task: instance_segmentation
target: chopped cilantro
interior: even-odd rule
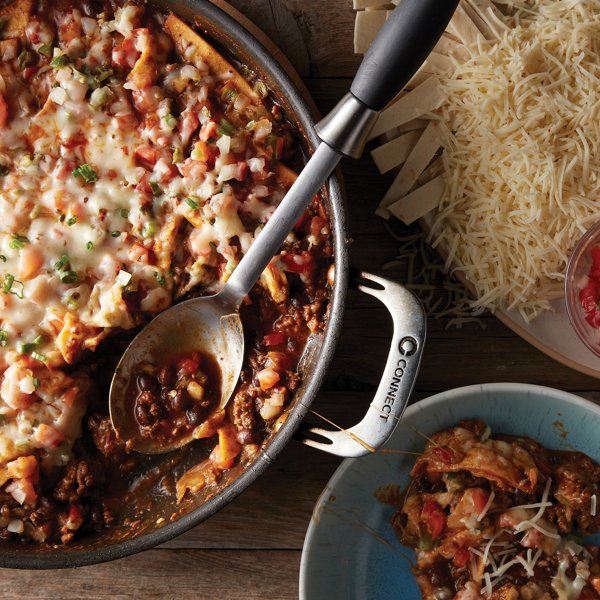
[[[98,176],[96,172],[91,168],[89,164],[85,163],[74,169],[72,173],[74,177],[80,177],[87,183],[93,183],[98,180]]]

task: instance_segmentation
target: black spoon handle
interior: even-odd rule
[[[355,97],[372,110],[378,111],[384,108],[406,84],[423,63],[441,36],[456,9],[459,0],[402,0],[390,15],[366,54],[352,83],[351,92]]]

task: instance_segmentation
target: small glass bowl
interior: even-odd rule
[[[600,221],[589,228],[576,245],[573,250],[568,262],[565,279],[565,298],[567,313],[571,324],[581,340],[595,355],[600,356],[600,327],[595,327],[586,321],[586,313],[581,305],[579,294],[580,290],[586,286],[588,281],[588,276],[592,262],[591,251],[593,247],[600,246]]]

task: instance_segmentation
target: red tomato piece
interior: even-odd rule
[[[598,292],[598,288],[597,284],[592,281],[590,281],[587,286],[579,291],[579,299],[582,307],[587,314],[597,309],[597,302],[599,297]]]
[[[277,346],[286,343],[287,339],[286,335],[280,332],[272,331],[265,335],[263,339],[263,343],[267,346]]]
[[[158,149],[152,146],[148,145],[142,145],[135,149],[135,154],[143,166],[149,167],[153,167],[159,159],[160,155]]]
[[[475,510],[479,515],[483,511],[486,506],[490,496],[489,492],[486,491],[480,488],[474,488],[471,490],[473,503]]]
[[[183,358],[178,361],[177,366],[178,371],[191,375],[195,374],[198,370],[200,366],[201,360],[201,355],[197,352],[192,352],[187,356]]]
[[[285,254],[280,256],[285,265],[285,270],[296,273],[305,273],[311,271],[314,266],[314,258],[309,252],[304,251],[300,254]]]
[[[468,547],[458,548],[453,558],[453,563],[457,568],[461,568],[465,566],[469,562],[470,554]]]
[[[447,464],[452,464],[453,460],[453,456],[452,452],[448,447],[437,446],[432,449],[432,454],[438,458],[438,459]]]
[[[439,538],[443,532],[446,524],[446,515],[440,506],[435,501],[429,500],[424,503],[421,513],[421,519],[425,524],[426,527],[431,536],[435,539]]]

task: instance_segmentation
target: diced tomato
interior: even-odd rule
[[[579,299],[582,307],[586,313],[596,310],[598,306],[597,304],[599,297],[598,287],[597,283],[592,280],[584,287],[580,290],[579,295]]]
[[[286,335],[280,332],[272,331],[266,334],[263,339],[263,343],[267,346],[277,346],[286,343],[287,339]]]
[[[148,264],[149,260],[149,253],[148,249],[143,246],[139,244],[135,244],[131,246],[128,252],[128,256],[132,261],[141,263]]]
[[[34,440],[47,449],[52,449],[57,447],[65,440],[64,435],[60,431],[53,427],[42,423],[37,428],[33,436]]]
[[[191,375],[195,374],[198,370],[200,366],[201,362],[201,355],[197,352],[192,352],[187,356],[179,360],[177,364],[178,371]]]
[[[72,531],[75,531],[79,529],[83,523],[83,518],[82,514],[80,510],[76,505],[72,504],[69,508],[67,516],[66,528]]]
[[[136,49],[136,43],[135,36],[125,38],[120,44],[115,46],[112,53],[112,65],[116,67],[126,67],[133,68],[142,52]]]
[[[249,172],[249,168],[247,162],[244,160],[237,163],[238,171],[237,169],[236,179],[239,181],[244,181],[247,177]]]
[[[447,464],[452,464],[453,460],[453,456],[452,452],[449,448],[440,446],[435,446],[432,450],[432,454],[437,458],[443,462]]]
[[[585,319],[591,326],[596,328],[600,327],[600,310],[594,308],[587,313]]]
[[[465,566],[469,562],[470,554],[469,549],[465,547],[458,549],[455,554],[453,558],[453,563],[457,568],[461,568]]]
[[[146,167],[153,167],[160,158],[160,153],[158,149],[152,146],[148,145],[142,145],[135,149],[135,154],[141,164]]]
[[[199,136],[201,141],[206,142],[212,139],[213,140],[217,138],[218,127],[216,122],[212,121],[208,121],[201,127]]]
[[[178,128],[181,134],[183,140],[186,145],[192,135],[196,130],[199,127],[200,123],[197,113],[191,109],[186,109],[181,115],[181,117],[178,122]]]
[[[308,230],[310,234],[316,237],[322,235],[322,231],[327,225],[327,220],[319,216],[316,216],[311,219]]]
[[[490,493],[480,488],[472,488],[471,493],[475,511],[479,514],[483,511],[490,497]]]
[[[0,91],[0,127],[3,127],[6,123],[8,119],[8,106],[6,101],[2,93]]]
[[[440,506],[435,501],[429,500],[424,503],[421,513],[421,518],[430,534],[434,539],[438,539],[444,530],[446,523],[446,515]]]
[[[289,253],[281,255],[281,259],[285,265],[285,270],[296,273],[303,273],[310,272],[314,267],[314,258],[308,251],[304,251],[300,254],[293,254]]]

